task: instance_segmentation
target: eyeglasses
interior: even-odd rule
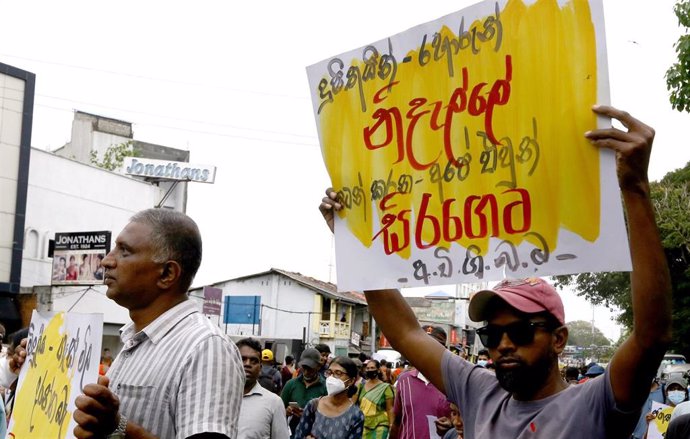
[[[341,379],[344,377],[349,378],[349,377],[345,371],[327,369],[324,374],[327,377],[334,376],[339,379]]]
[[[505,325],[497,325],[489,324],[483,327],[479,328],[476,332],[484,346],[488,348],[496,348],[500,343],[504,333],[507,334],[510,339],[515,345],[522,346],[531,344],[534,340],[535,333],[538,328],[542,328],[549,329],[550,326],[548,322],[536,322],[524,320]]]

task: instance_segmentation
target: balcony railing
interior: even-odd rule
[[[351,324],[347,323],[329,320],[321,320],[319,327],[319,333],[321,337],[328,338],[349,339],[351,334],[350,325]]]

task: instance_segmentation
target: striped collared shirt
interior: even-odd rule
[[[214,432],[221,433],[232,439],[237,438],[238,420],[244,387],[244,372],[238,349],[223,333],[198,311],[192,301],[186,300],[161,315],[142,330],[135,334],[134,324],[130,323],[123,328],[121,336],[124,346],[106,374],[110,379],[110,388],[120,398],[120,412],[130,420],[162,439],[182,439],[204,432]]]

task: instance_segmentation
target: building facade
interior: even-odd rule
[[[293,349],[287,350],[278,346],[292,346],[295,342],[303,348],[320,343],[327,344],[334,355],[355,356],[361,352],[371,355],[372,351],[372,319],[369,314],[363,294],[355,292],[338,292],[334,284],[318,280],[298,273],[273,268],[267,271],[215,283],[209,286],[222,289],[222,314],[217,317],[222,329],[233,338],[253,336],[262,339],[267,347],[276,347],[276,360],[281,361],[286,354],[300,354]],[[203,287],[191,290],[190,294],[203,303]]]
[[[190,152],[133,140],[131,123],[116,120],[77,111],[73,122],[72,141],[54,153],[32,147],[29,170],[20,292],[17,298],[21,323],[20,327],[29,324],[32,310],[94,313],[102,313],[104,318],[103,347],[115,352],[120,349],[119,329],[130,320],[128,311],[106,297],[105,285],[51,286],[52,262],[51,246],[56,233],[71,232],[108,231],[112,232],[111,245],[133,214],[141,210],[158,206],[183,211],[186,204],[186,183],[180,183],[162,203],[173,182],[152,181],[126,175],[120,169],[108,170],[92,165],[91,156],[98,156],[115,143],[130,142],[140,157],[187,161]]]

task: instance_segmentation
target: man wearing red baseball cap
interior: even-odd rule
[[[485,321],[492,309],[490,305],[492,300],[500,299],[517,310],[529,314],[547,312],[561,325],[565,325],[565,316],[563,304],[560,297],[553,287],[541,278],[529,278],[514,280],[507,279],[501,282],[492,289],[479,291],[473,294],[469,309],[470,318],[474,321]]]
[[[612,128],[589,131],[584,136],[596,147],[611,149],[616,152],[618,180],[625,205],[633,267],[631,278],[634,328],[629,337],[616,352],[604,374],[581,385],[571,386],[562,379],[558,367],[558,356],[565,348],[568,337],[562,302],[553,287],[541,279],[504,280],[492,289],[478,292],[470,300],[469,313],[472,320],[488,322],[476,332],[482,343],[488,348],[496,374],[452,354],[431,338],[419,326],[414,314],[397,290],[365,291],[370,312],[392,346],[408,359],[439,389],[443,389],[451,402],[456,403],[463,417],[465,438],[541,438],[545,439],[572,438],[629,438],[649,389],[638,384],[652,381],[671,338],[671,287],[668,269],[654,218],[647,172],[654,130],[626,113],[609,106],[594,106],[593,111],[601,116],[617,119],[627,130]],[[333,189],[328,191],[319,208],[332,231],[333,212],[342,208]]]

